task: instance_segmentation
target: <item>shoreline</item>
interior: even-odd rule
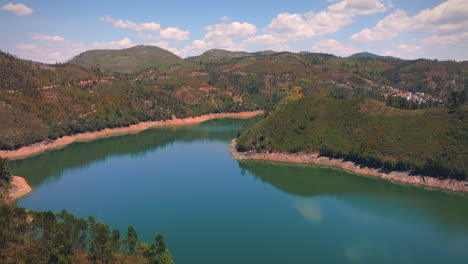
[[[442,180],[426,176],[412,176],[407,172],[395,172],[385,173],[378,171],[380,170],[364,167],[362,168],[349,161],[344,161],[341,159],[330,159],[327,157],[319,157],[319,153],[306,153],[302,152],[296,153],[274,152],[264,152],[260,153],[251,151],[243,152],[238,152],[236,148],[237,144],[237,139],[232,140],[230,148],[231,154],[236,160],[259,160],[276,162],[289,163],[312,164],[338,168],[342,169],[346,171],[369,176],[376,177],[388,180],[427,187],[442,189],[459,192],[464,192],[468,193],[468,181],[458,181],[451,179]]]
[[[55,140],[46,140],[22,147],[16,150],[0,150],[0,157],[7,158],[11,160],[17,159],[21,159],[36,155],[49,150],[62,148],[75,142],[89,141],[110,136],[137,133],[151,128],[169,126],[176,126],[195,125],[213,119],[230,118],[247,119],[264,113],[263,109],[258,111],[231,113],[217,113],[181,119],[174,118],[169,120],[153,121],[141,122],[127,127],[107,128],[99,131],[80,133],[68,136],[64,136]]]
[[[13,176],[11,183],[11,187],[9,190],[8,195],[5,200],[6,203],[10,203],[26,195],[32,191],[31,187],[24,178],[16,176]]]

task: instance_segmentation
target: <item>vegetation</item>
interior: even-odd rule
[[[235,58],[248,57],[253,56],[252,54],[245,52],[236,52],[218,49],[212,49],[205,52],[201,55],[187,58],[186,60],[189,61],[197,62],[201,64],[212,63],[216,63],[229,62],[231,58],[232,59]]]
[[[265,51],[253,53],[212,50],[196,58],[190,58],[184,61],[168,51],[148,46],[139,46],[122,50],[84,52],[72,61],[86,66],[71,64],[45,65],[17,59],[13,56],[0,52],[0,89],[0,149],[14,149],[40,141],[77,133],[131,125],[139,122],[169,119],[175,116],[180,118],[219,112],[235,112],[262,109],[270,111],[301,96],[326,95],[333,98],[348,99],[365,97],[383,101],[394,93],[407,91],[423,92],[437,99],[440,103],[416,104],[400,101],[388,103],[389,105],[406,109],[441,107],[456,107],[462,103],[462,94],[468,82],[468,63],[462,62],[420,60],[408,61],[373,56],[342,58],[331,55],[303,52],[298,53]]]
[[[142,71],[152,67],[164,66],[177,64],[184,62],[181,58],[170,52],[154,46],[136,46],[131,48],[120,50],[92,50],[84,52],[72,59],[70,63],[86,66],[96,66],[105,71],[124,73],[132,73]]]
[[[401,60],[401,59],[396,57],[390,56],[381,56],[374,54],[366,52],[359,52],[361,53],[356,53],[349,56],[348,58],[364,58],[381,59],[397,60]]]
[[[87,219],[78,218],[64,210],[56,214],[49,211],[45,212],[35,212],[11,205],[0,204],[0,263],[88,263],[142,263],[174,264],[172,258],[161,234],[157,234],[155,244],[149,245],[137,240],[137,233],[131,225],[125,239],[120,239],[120,233],[116,228],[111,232],[106,224],[97,222],[92,216]]]
[[[12,175],[8,164],[8,159],[3,159],[5,158],[0,157],[0,188],[2,188],[6,186],[8,186],[12,179]],[[0,198],[1,200],[1,196]]]
[[[414,174],[419,174],[441,178],[450,178],[460,180],[468,179],[467,153],[468,145],[468,106],[466,105],[450,110],[446,108],[434,108],[418,110],[404,110],[388,107],[383,103],[370,99],[336,99],[324,97],[305,97],[287,105],[274,112],[255,126],[241,134],[238,140],[238,151],[250,151],[319,152],[324,156],[352,161],[359,165],[380,169],[384,171],[410,171]]]

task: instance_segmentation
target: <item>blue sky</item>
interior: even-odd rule
[[[14,54],[22,58],[45,62],[65,61],[86,50],[93,49],[120,49],[142,44],[159,46],[175,53],[182,57],[197,55],[212,48],[253,51],[271,49],[278,51],[303,51],[324,52],[344,56],[363,51],[412,59],[421,58],[468,60],[468,0],[417,0],[413,1],[387,0],[249,1],[242,0],[234,1],[183,1],[179,0],[167,1],[100,1],[34,0],[6,1],[0,0],[0,49]]]

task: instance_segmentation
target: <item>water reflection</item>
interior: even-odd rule
[[[322,211],[318,202],[313,200],[308,200],[305,199],[301,200],[296,200],[294,205],[297,210],[307,219],[312,222],[318,222],[322,221],[323,215],[322,216]]]
[[[312,221],[320,221],[323,217],[319,204],[309,198],[330,197],[342,201],[356,209],[378,217],[387,219],[404,220],[409,217],[413,219],[412,223],[427,222],[428,219],[436,219],[432,224],[451,227],[468,233],[468,213],[466,209],[468,198],[467,194],[451,193],[436,190],[432,191],[425,190],[420,187],[400,184],[391,184],[384,180],[349,173],[341,170],[329,168],[323,168],[305,165],[281,164],[277,163],[257,161],[239,161],[239,168],[249,172],[255,177],[271,185],[284,192],[300,197],[294,205],[305,217]]]
[[[134,156],[143,155],[148,152],[167,147],[176,142],[186,142],[198,140],[213,141],[223,141],[228,142],[237,135],[237,131],[242,130],[251,126],[263,118],[261,116],[246,120],[234,119],[227,119],[211,120],[195,126],[175,127],[158,128],[144,131],[140,133],[105,138],[89,142],[76,143],[59,150],[54,150],[22,160],[15,160],[10,163],[14,174],[21,176],[26,177],[33,187],[39,186],[55,178],[61,177],[64,170],[75,168],[84,168],[95,162],[102,162],[113,157],[124,155],[130,155]]]

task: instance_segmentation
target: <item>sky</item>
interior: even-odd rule
[[[295,52],[304,51],[328,53],[343,57],[363,51],[409,59],[424,58],[444,60],[468,60],[468,0],[314,0],[263,1],[259,0],[213,1],[209,0],[187,1],[177,0],[165,1],[151,0],[147,1],[89,0],[72,1],[68,0],[0,0],[0,50],[11,53],[21,58],[48,63],[64,62],[84,51],[92,49],[120,49],[140,45],[154,45],[168,50],[182,57],[198,55],[212,48],[250,52],[262,50],[289,51]]]

